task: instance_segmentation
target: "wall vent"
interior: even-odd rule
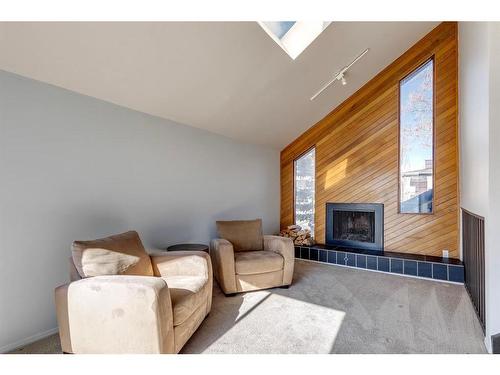
[[[485,248],[484,225],[484,218],[468,211],[462,208],[462,233],[463,261],[465,268],[465,287],[469,294],[484,332],[486,319],[485,312]]]

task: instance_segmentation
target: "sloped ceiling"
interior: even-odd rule
[[[281,149],[318,121],[400,55],[438,24],[434,22],[333,22],[296,60],[292,60],[266,33],[256,22],[166,22],[162,23],[0,23],[0,69],[15,73],[133,109],[213,132],[246,142],[265,145]],[[312,103],[309,98],[335,73],[366,48],[371,51],[349,71],[347,86],[333,85]]]

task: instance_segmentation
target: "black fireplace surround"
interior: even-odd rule
[[[377,251],[383,251],[383,214],[384,208],[383,204],[377,203],[326,203],[326,244],[336,246]]]

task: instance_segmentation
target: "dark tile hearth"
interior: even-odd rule
[[[309,260],[309,248],[305,247],[301,247],[300,250],[300,257],[301,259],[305,259]]]
[[[311,248],[309,252],[310,253],[309,255],[309,259],[312,260],[316,261],[320,260],[318,258],[318,254],[319,250],[317,249]]]
[[[417,262],[415,261],[405,260],[404,263],[404,274],[408,275],[417,276],[418,276],[417,271]]]
[[[464,281],[464,268],[460,266],[453,266],[449,265],[448,268],[448,280],[450,281],[463,283]]]
[[[438,264],[433,264],[433,278],[435,279],[444,280],[448,280],[447,270],[447,266],[446,265]]]
[[[418,262],[417,265],[417,275],[421,277],[432,278],[432,263],[424,262]]]
[[[390,260],[389,258],[377,257],[378,267],[378,269],[377,270],[385,272],[390,272]]]
[[[361,268],[366,268],[366,260],[367,256],[363,255],[356,254],[356,267]]]
[[[403,272],[403,261],[404,260],[391,258],[390,261],[391,266],[390,268],[390,272],[393,273],[397,273],[402,274]]]
[[[346,262],[345,265],[353,267],[356,266],[356,255],[352,253],[345,253],[345,258],[344,258]]]
[[[367,268],[373,270],[377,270],[377,257],[375,256],[367,256]]]
[[[295,258],[301,259],[365,269],[398,274],[460,283],[464,283],[464,265],[460,260],[452,258],[444,258],[414,254],[410,254],[393,252],[383,252],[324,245],[316,245],[308,247],[304,246],[300,247],[295,247]]]

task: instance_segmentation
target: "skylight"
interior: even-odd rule
[[[260,25],[277,44],[293,59],[297,58],[328,26],[332,22],[318,21],[273,21],[271,22],[259,22]]]

